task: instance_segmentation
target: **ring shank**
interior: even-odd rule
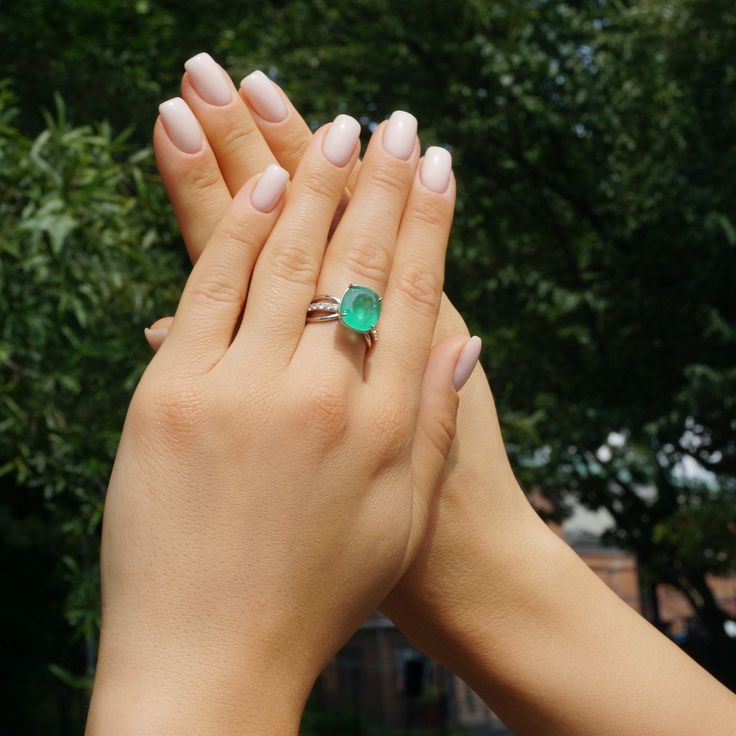
[[[307,309],[305,323],[326,322],[339,320],[340,299],[332,295],[322,294],[314,297]],[[370,349],[379,337],[375,326],[366,333],[361,333],[365,339],[367,347]]]

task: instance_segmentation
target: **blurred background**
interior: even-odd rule
[[[94,664],[99,619],[97,550],[105,487],[129,397],[150,355],[141,330],[158,316],[172,313],[189,267],[148,146],[159,102],[176,94],[185,59],[207,49],[236,80],[258,67],[278,81],[314,127],[347,110],[369,129],[399,107],[417,115],[423,144],[451,148],[459,184],[458,212],[450,249],[447,292],[485,345],[484,357],[514,467],[535,506],[614,590],[736,691],[736,87],[736,10],[732,0],[395,0],[301,1],[0,0],[0,565],[0,685],[3,733],[52,736],[81,733]],[[304,734],[503,734],[503,727],[465,685],[414,650],[389,621],[375,614],[321,676],[304,719]]]

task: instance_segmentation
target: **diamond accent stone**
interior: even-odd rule
[[[333,312],[337,312],[339,308],[339,305],[334,303],[328,302],[313,302],[308,307],[308,312],[323,311]]]

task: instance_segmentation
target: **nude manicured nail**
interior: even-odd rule
[[[182,151],[191,154],[199,152],[203,146],[203,137],[199,123],[189,107],[183,99],[176,97],[164,102],[159,105],[159,111],[167,133],[174,145]]]
[[[144,328],[144,335],[150,347],[156,352],[161,346],[169,333],[169,328],[163,327],[157,328]]]
[[[280,122],[287,116],[287,109],[276,85],[259,69],[246,76],[241,82],[240,86],[254,109],[259,116],[270,122]]]
[[[459,356],[456,363],[453,382],[455,390],[458,391],[463,387],[471,375],[478,361],[481,352],[482,342],[479,336],[473,336],[468,341]]]
[[[383,132],[383,144],[385,149],[391,154],[401,159],[405,160],[409,158],[415,146],[417,129],[417,119],[409,113],[402,111],[395,111],[392,114]]]
[[[452,168],[452,158],[450,153],[444,148],[434,146],[428,148],[422,161],[420,176],[423,183],[427,188],[438,193],[444,193],[449,185]]]
[[[289,178],[288,172],[279,166],[271,163],[264,171],[255,186],[251,195],[251,201],[254,207],[263,212],[270,212],[275,207],[283,193]]]
[[[186,61],[184,65],[191,82],[198,94],[207,102],[216,106],[223,106],[228,104],[232,101],[233,95],[232,85],[226,77],[220,65],[207,53],[200,53]]]
[[[323,142],[323,152],[326,158],[333,164],[342,167],[350,160],[359,137],[361,128],[358,121],[348,115],[340,114],[335,118],[328,131]]]

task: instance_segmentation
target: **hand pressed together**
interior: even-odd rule
[[[413,642],[465,678],[519,736],[731,735],[736,712],[732,696],[608,589],[535,514],[515,480],[504,449],[488,382],[476,365],[480,346],[442,291],[444,261],[456,188],[448,152],[431,146],[421,159],[415,118],[399,110],[376,129],[361,163],[358,122],[344,114],[313,134],[280,88],[259,71],[247,76],[237,91],[225,71],[205,53],[187,61],[181,97],[164,103],[153,134],[157,162],[194,266],[174,318],[159,319],[145,335],[157,352],[134,393],[106,501],[102,551],[103,619],[99,662],[88,724],[88,736],[297,734],[302,707],[317,674],[373,607],[380,606]],[[304,324],[309,305],[318,294],[339,297],[353,283],[383,296],[376,343],[348,329],[342,303],[328,322]]]
[[[415,127],[403,132],[406,156],[394,156],[385,145],[387,123],[374,133],[351,200],[325,252],[330,227],[359,152],[359,123],[343,114],[313,137],[286,192],[287,172],[274,165],[247,181],[233,197],[187,282],[168,337],[146,371],[131,402],[107,497],[102,548],[103,628],[95,698],[102,703],[115,692],[139,702],[146,719],[141,733],[185,733],[220,723],[223,731],[294,729],[314,678],[367,614],[382,601],[416,556],[455,430],[456,389],[470,371],[457,361],[470,342],[465,335],[451,337],[431,348],[441,298],[444,258],[455,195],[448,153],[421,160]],[[340,294],[353,282],[383,295],[378,344],[368,350],[361,336],[334,322],[304,325],[307,309],[315,294]],[[273,703],[267,723],[258,704]],[[168,103],[179,114],[184,102]]]
[[[458,543],[458,539],[484,538],[490,533],[508,542],[499,546],[498,572],[508,569],[507,552],[513,554],[544,526],[529,505],[511,470],[498,424],[493,397],[484,371],[478,366],[463,390],[456,422],[461,441],[454,443],[432,511],[431,532],[422,546],[415,565],[411,566],[382,608],[431,655],[444,659],[447,651],[442,637],[435,634],[437,608],[462,596],[467,578],[457,573],[467,566],[467,549]],[[283,91],[259,70],[247,75],[237,91],[219,65],[206,54],[200,54],[187,61],[180,93],[192,112],[193,131],[200,135],[200,149],[196,155],[183,155],[173,144],[162,121],[154,130],[154,146],[161,176],[175,208],[189,255],[196,263],[210,234],[242,182],[268,164],[277,163],[292,173],[296,171],[313,137],[309,127]],[[353,209],[364,264],[385,263],[386,253],[372,241],[370,221],[384,205],[380,200],[363,198]],[[470,334],[467,325],[444,293],[433,336],[434,345],[451,336]],[[339,223],[346,202],[359,190],[357,180],[366,162],[356,161],[335,217]],[[163,317],[145,332],[154,350],[165,340],[173,319]],[[400,145],[402,131],[410,127],[414,118],[399,110],[391,118],[393,132],[388,145]],[[328,245],[328,251],[340,246],[339,238]],[[439,150],[431,148],[428,153],[441,157]],[[431,205],[423,216],[432,217]]]

